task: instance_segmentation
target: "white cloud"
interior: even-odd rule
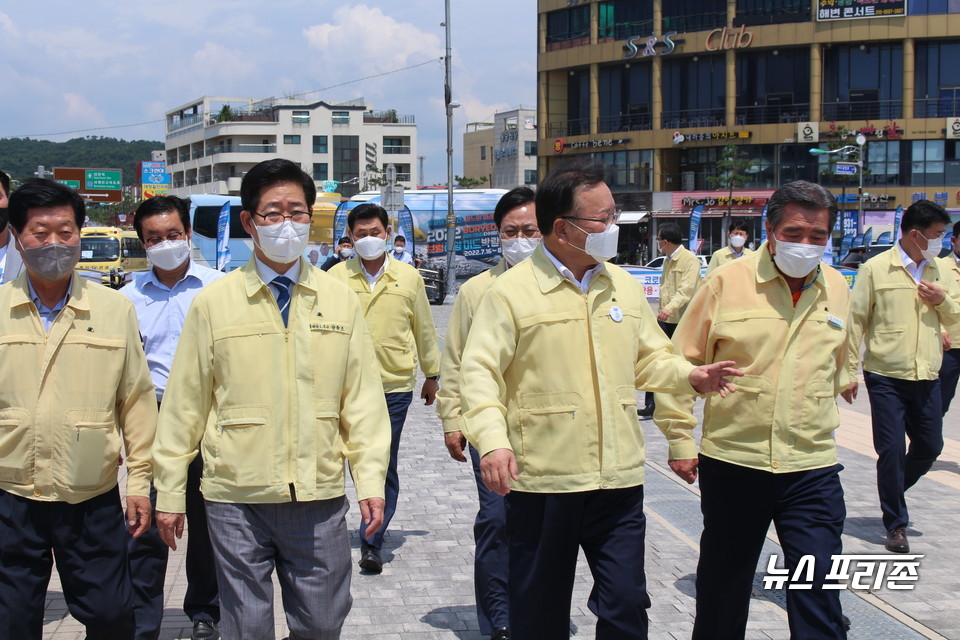
[[[106,124],[107,120],[101,112],[83,96],[72,92],[65,92],[62,97],[64,104],[64,109],[63,113],[66,119],[75,123],[92,127]]]

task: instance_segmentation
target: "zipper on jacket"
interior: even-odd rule
[[[592,363],[592,367],[594,382],[595,402],[597,426],[598,446],[598,457],[601,485],[605,484],[603,479],[604,469],[604,456],[603,421],[602,400],[598,368],[598,356],[594,342],[594,327],[593,327],[589,296],[584,292],[582,296],[584,300],[587,326]]]

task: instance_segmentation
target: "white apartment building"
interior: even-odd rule
[[[168,170],[173,178],[169,194],[181,196],[198,193],[239,195],[241,180],[246,171],[263,160],[280,157],[296,162],[315,179],[320,192],[326,187],[349,197],[368,187],[367,181],[377,176],[366,170],[371,166],[383,171],[388,164],[395,164],[398,184],[416,189],[417,129],[413,115],[398,115],[395,110],[375,111],[362,99],[340,104],[289,99],[261,99],[205,96],[166,112],[166,150]]]
[[[494,123],[469,123],[463,137],[464,153],[463,163],[464,176],[479,179],[487,177],[487,187],[510,189],[523,184],[534,186],[537,182],[537,115],[535,109],[522,107],[494,114]]]

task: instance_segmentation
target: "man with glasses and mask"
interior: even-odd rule
[[[474,315],[482,297],[497,278],[511,268],[532,255],[541,240],[535,210],[535,191],[527,186],[518,186],[503,195],[494,209],[494,221],[500,235],[502,259],[495,267],[470,279],[460,287],[449,319],[441,363],[441,387],[437,395],[437,412],[443,424],[445,444],[453,460],[465,462],[464,449],[467,445],[463,432],[459,382],[462,353]],[[474,527],[475,545],[475,586],[478,620],[481,634],[490,636],[491,640],[509,640],[508,552],[505,528],[505,509],[503,497],[485,487],[481,476],[479,452],[471,445],[469,451],[478,490],[479,506]]]
[[[659,301],[657,322],[668,338],[671,337],[691,298],[700,280],[700,260],[688,249],[682,245],[682,231],[676,223],[666,223],[659,226],[657,241],[659,251],[665,256],[659,288]],[[655,408],[655,398],[652,390],[645,393],[645,407],[639,411],[640,417],[651,418]]]
[[[133,599],[127,553],[127,538],[142,535],[150,526],[151,447],[156,427],[157,409],[133,305],[122,295],[98,284],[90,283],[73,272],[80,257],[80,228],[85,218],[85,206],[79,194],[52,180],[30,179],[11,195],[7,212],[26,271],[0,289],[0,452],[0,619],[0,638],[40,640],[43,632],[45,596],[55,555],[64,597],[71,615],[86,626],[86,637],[95,640],[131,640],[134,636]],[[117,478],[122,443],[127,467],[126,518],[122,508]]]
[[[328,274],[347,284],[358,296],[376,348],[389,416],[391,432],[390,460],[386,478],[386,500],[383,524],[374,536],[368,538],[366,522],[360,524],[361,552],[360,568],[371,574],[381,574],[383,562],[381,551],[385,532],[396,510],[399,493],[398,462],[399,448],[403,427],[416,383],[417,363],[426,378],[419,394],[427,406],[433,404],[438,389],[440,354],[436,330],[423,279],[415,268],[392,257],[386,251],[386,239],[390,237],[391,229],[386,211],[375,203],[363,203],[348,213],[347,224],[357,256],[332,268]]]
[[[672,393],[724,393],[733,387],[725,377],[739,374],[728,361],[696,368],[674,353],[671,343],[658,327],[640,284],[625,270],[605,262],[617,252],[617,210],[600,161],[583,156],[560,166],[537,187],[536,214],[543,240],[530,257],[496,278],[477,307],[462,356],[460,384],[464,434],[480,453],[481,476],[487,488],[506,497],[506,527],[509,549],[509,620],[512,639],[568,638],[572,592],[579,549],[583,549],[595,580],[588,607],[598,616],[597,639],[647,638],[649,600],[644,576],[643,437],[636,413],[637,387]]]
[[[906,209],[901,222],[901,238],[894,247],[868,260],[860,268],[853,288],[849,358],[850,387],[843,395],[849,401],[856,398],[858,390],[857,371],[862,340],[867,345],[863,358],[863,374],[871,406],[874,447],[878,455],[877,479],[887,550],[898,553],[910,552],[905,528],[910,524],[904,495],[931,467],[943,449],[941,397],[939,374],[943,357],[941,326],[949,327],[960,320],[959,291],[953,276],[945,273],[937,259],[946,227],[951,221],[946,211],[934,202],[919,200]],[[911,443],[905,448],[905,436]]]
[[[813,583],[786,591],[789,624],[792,638],[846,638],[838,590],[823,588],[834,555],[842,552],[841,539],[845,510],[833,431],[840,425],[835,399],[849,384],[846,365],[850,290],[842,274],[820,262],[838,213],[836,199],[820,185],[798,180],[781,186],[770,198],[766,225],[769,239],[754,254],[738,259],[706,277],[690,303],[673,336],[674,347],[694,365],[735,358],[744,373],[733,396],[706,399],[699,454],[692,432],[696,425],[693,397],[658,394],[655,421],[669,441],[669,467],[689,484],[699,476],[703,522],[696,582],[697,600],[693,639],[744,638],[757,562],[771,521],[775,523],[789,575],[795,575],[801,556],[814,555]]]
[[[7,210],[11,184],[9,176],[4,172],[0,170],[0,284],[15,280],[24,267],[16,246],[14,235],[9,231]]]
[[[344,457],[349,461],[362,517],[371,536],[382,523],[384,478],[389,448],[386,410],[373,347],[358,298],[348,289],[301,258],[308,240],[315,187],[311,177],[287,159],[264,160],[246,173],[241,184],[241,222],[255,243],[249,263],[205,287],[195,298],[185,321],[167,385],[154,450],[156,463],[157,515],[161,536],[172,549],[183,532],[189,464],[199,452],[203,458],[202,490],[217,569],[222,637],[256,640],[274,639],[272,572],[277,571],[291,638],[337,638],[350,607],[350,549],[345,517]]]
[[[222,272],[201,265],[190,259],[190,241],[192,234],[187,202],[175,196],[155,196],[143,202],[135,213],[133,225],[153,267],[148,271],[135,274],[132,282],[121,289],[134,304],[158,405],[162,402],[175,351],[189,307],[202,288],[223,276]],[[186,492],[186,514],[190,534],[186,557],[187,587],[182,608],[193,624],[192,639],[199,640],[213,638],[220,617],[215,569],[200,486],[203,464],[202,456],[198,454],[189,465]],[[130,541],[129,548],[135,598],[134,611],[138,640],[149,640],[159,638],[164,605],[163,590],[168,547],[162,542],[155,522],[146,534]],[[151,502],[156,505],[156,491],[151,488]]]
[[[747,223],[741,220],[735,220],[729,225],[728,232],[728,245],[713,254],[707,268],[706,274],[710,274],[720,266],[737,259],[753,253],[750,249],[745,246],[749,239],[749,229]]]

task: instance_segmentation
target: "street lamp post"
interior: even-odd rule
[[[857,145],[846,145],[835,150],[831,150],[816,148],[810,148],[809,153],[813,155],[830,155],[837,154],[844,158],[855,158],[850,160],[838,161],[836,165],[845,166],[851,166],[855,167],[859,178],[858,189],[858,213],[856,229],[858,234],[863,216],[863,175],[864,171],[863,156],[863,148],[867,141],[863,134],[858,134],[855,140]]]

